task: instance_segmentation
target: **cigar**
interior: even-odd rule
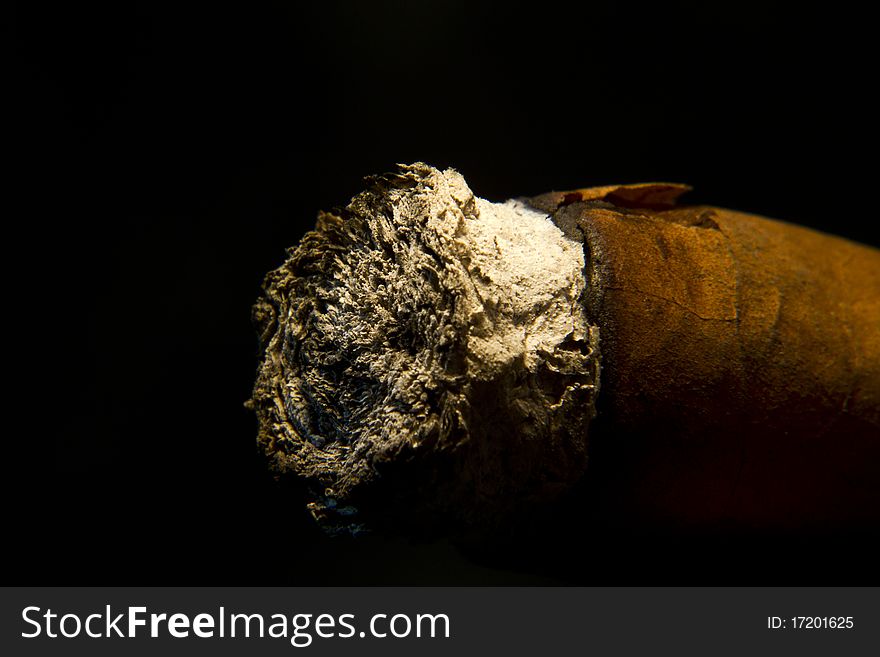
[[[552,506],[587,482],[598,482],[588,503],[644,526],[699,528],[872,529],[880,525],[880,251],[788,223],[714,207],[679,203],[686,185],[657,183],[590,188],[494,203],[476,197],[458,172],[416,163],[372,179],[346,207],[319,214],[315,230],[306,234],[281,267],[268,274],[252,315],[260,340],[261,362],[249,407],[257,413],[259,444],[275,476],[305,482],[310,513],[330,532],[357,533],[370,528],[436,532],[491,531]]]

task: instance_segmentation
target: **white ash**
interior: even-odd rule
[[[354,511],[372,488],[387,506],[372,513],[438,513],[472,523],[505,514],[510,508],[556,495],[581,474],[586,465],[587,425],[592,417],[598,381],[598,332],[583,315],[584,257],[582,245],[564,236],[548,216],[517,201],[494,203],[475,197],[460,174],[418,163],[376,179],[343,210],[320,214],[316,230],[306,235],[283,266],[266,277],[263,296],[254,308],[264,353],[252,401],[260,422],[260,441],[277,471],[305,478],[317,493],[310,508],[324,520],[348,528],[359,526],[361,515]]]

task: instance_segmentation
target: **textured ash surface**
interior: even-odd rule
[[[251,403],[259,418],[259,440],[275,471],[305,479],[313,492],[311,512],[328,527],[356,532],[364,524],[427,525],[442,517],[463,526],[500,522],[513,510],[552,499],[580,477],[586,466],[587,425],[592,417],[598,382],[598,332],[583,316],[584,258],[582,245],[565,237],[547,216],[514,201],[496,205],[475,197],[460,174],[416,163],[376,179],[343,210],[320,214],[315,231],[306,234],[284,265],[268,275],[253,314],[260,333],[262,359]]]

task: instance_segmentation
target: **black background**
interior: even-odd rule
[[[10,576],[22,583],[130,584],[517,583],[687,584],[868,583],[866,548],[843,538],[763,544],[715,539],[684,545],[639,545],[599,560],[587,547],[605,538],[581,536],[573,543],[500,545],[489,555],[400,539],[327,540],[312,526],[295,494],[279,495],[255,451],[255,418],[243,408],[253,382],[258,350],[248,314],[263,277],[313,223],[317,210],[346,203],[364,177],[416,159],[461,170],[477,194],[492,200],[597,184],[665,179],[693,184],[692,200],[784,218],[876,245],[880,242],[873,204],[876,101],[871,22],[840,5],[787,7],[774,2],[550,3],[409,2],[188,4],[153,2],[23,4],[11,11],[10,133],[22,147],[12,152],[11,196],[24,201],[8,218],[7,263],[13,263],[9,321],[22,335],[10,344],[9,358],[25,365],[25,374],[8,375],[16,391],[7,453],[23,444],[33,455],[3,458],[6,481],[27,469],[27,483],[6,499]],[[591,568],[569,567],[578,558],[593,559]]]

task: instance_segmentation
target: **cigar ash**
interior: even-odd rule
[[[264,353],[251,403],[260,421],[259,440],[277,473],[306,479],[313,491],[310,511],[332,531],[355,532],[376,524],[421,525],[439,520],[465,526],[498,523],[524,508],[549,503],[584,474],[587,457],[587,435],[599,382],[598,329],[584,317],[584,252],[581,244],[565,236],[547,215],[516,201],[496,204],[475,197],[459,173],[416,164],[371,181],[367,189],[342,210],[320,214],[316,230],[306,235],[281,267],[268,275],[254,313]]]

